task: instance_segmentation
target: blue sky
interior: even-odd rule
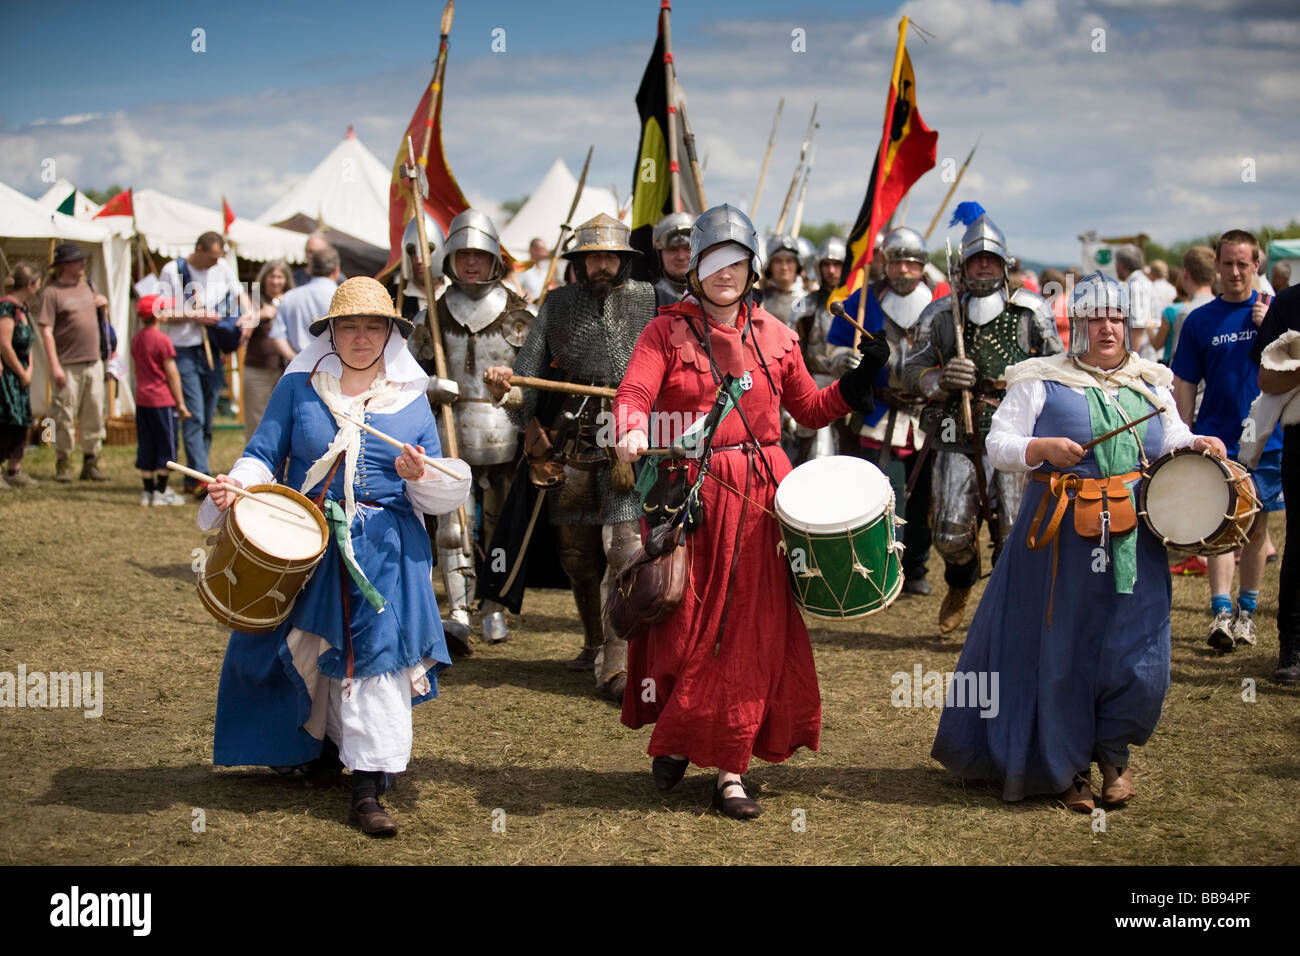
[[[677,0],[673,20],[674,50],[702,155],[709,200],[749,205],[778,96],[787,104],[756,224],[774,221],[814,101],[821,121],[805,221],[849,221],[858,210],[878,133],[899,15],[906,13],[936,36],[931,43],[909,40],[924,118],[939,134],[939,158],[961,160],[982,131],[983,143],[956,199],[979,199],[1007,232],[1014,251],[1029,259],[1073,262],[1079,232],[1148,233],[1162,241],[1300,216],[1294,93],[1300,86],[1300,16],[1291,0],[1238,3],[1228,0],[948,0],[703,3]],[[208,5],[20,2],[7,4],[0,134],[0,179],[32,196],[42,193],[41,160],[57,158],[61,174],[88,188],[116,182],[157,189],[212,206],[225,193],[240,215],[255,216],[315,166],[351,125],[386,166],[432,68],[441,3],[241,2]],[[444,140],[451,165],[470,199],[499,202],[524,195],[559,155],[576,171],[589,144],[595,145],[591,182],[628,193],[637,134],[633,97],[653,41],[657,1],[502,3],[462,0],[456,11],[446,89]],[[924,228],[947,187],[935,171],[914,188],[908,222]],[[492,30],[505,29],[506,53],[491,52]],[[206,53],[191,52],[194,28],[205,29]],[[792,50],[791,30],[806,31],[806,52]]]

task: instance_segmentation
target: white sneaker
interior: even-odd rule
[[[1240,608],[1233,624],[1233,638],[1237,645],[1243,645],[1255,646],[1257,641],[1255,623],[1253,619],[1253,613]]]
[[[141,507],[148,507],[157,502],[153,499],[155,499],[159,492],[152,492],[142,490],[141,494],[140,503]]]
[[[178,506],[186,504],[185,499],[178,495],[170,488],[163,492],[154,491],[153,505],[165,505]]]
[[[1209,646],[1224,652],[1234,650],[1234,617],[1232,613],[1227,611],[1221,611],[1216,614],[1210,627],[1207,642]]]

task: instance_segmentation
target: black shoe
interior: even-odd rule
[[[313,788],[326,789],[337,786],[341,783],[344,766],[339,757],[339,751],[333,740],[326,738],[321,755],[304,766],[304,772],[307,784]]]
[[[752,819],[757,817],[762,813],[758,802],[745,795],[743,781],[729,781],[720,787],[715,784],[712,802],[712,807],[732,819]],[[736,797],[724,797],[724,792],[731,788],[740,788],[742,796]]]
[[[1279,667],[1275,672],[1273,676],[1273,682],[1285,686],[1293,686],[1300,685],[1300,664],[1287,667]]]
[[[925,596],[930,595],[934,591],[932,587],[924,577],[905,579],[902,589],[904,593]]]
[[[582,651],[573,659],[565,663],[566,669],[575,672],[594,671],[595,667],[595,661],[598,648],[594,647],[584,647]]]
[[[658,756],[653,758],[652,765],[652,770],[657,790],[665,793],[671,791],[683,778],[689,766],[689,759],[678,760],[668,756]]]

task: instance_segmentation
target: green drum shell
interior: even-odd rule
[[[811,532],[792,526],[785,517],[778,516],[787,565],[790,569],[795,595],[805,614],[816,619],[830,621],[850,620],[868,616],[887,608],[899,595],[903,582],[901,559],[896,546],[892,499],[890,506],[880,515],[851,530],[832,532]]]

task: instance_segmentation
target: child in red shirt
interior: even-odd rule
[[[142,327],[131,340],[131,352],[136,374],[135,400],[138,443],[136,466],[141,472],[143,487],[140,506],[185,504],[183,498],[167,488],[168,474],[166,463],[175,458],[177,446],[177,414],[182,420],[191,417],[184,400],[181,382],[175,359],[176,352],[170,338],[156,327],[158,311],[172,308],[171,300],[154,295],[140,298],[137,308]]]

